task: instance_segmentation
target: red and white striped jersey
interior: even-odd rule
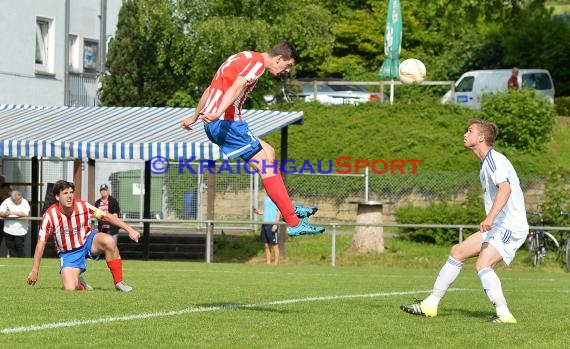
[[[209,97],[204,107],[200,112],[206,114],[218,112],[220,105],[225,94],[239,76],[246,78],[247,82],[246,87],[230,107],[225,112],[222,117],[222,120],[235,121],[242,119],[241,110],[243,104],[248,94],[254,87],[258,79],[265,71],[265,66],[263,57],[260,53],[252,51],[242,51],[231,56],[221,65],[213,78],[209,87]]]
[[[81,247],[84,245],[91,230],[89,219],[100,215],[99,219],[105,218],[106,213],[92,205],[80,199],[74,199],[72,213],[68,216],[61,211],[58,203],[54,204],[47,209],[43,216],[38,237],[39,241],[48,241],[50,235],[54,235],[55,243],[58,252],[64,252],[73,250]]]

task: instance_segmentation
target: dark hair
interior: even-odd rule
[[[53,194],[54,196],[58,196],[61,192],[62,191],[68,188],[75,190],[75,187],[73,183],[63,180],[59,180],[54,184],[53,189]]]
[[[300,59],[294,46],[290,42],[286,41],[282,41],[274,45],[272,49],[267,52],[273,57],[278,56],[282,56],[284,60],[294,59],[297,64]]]

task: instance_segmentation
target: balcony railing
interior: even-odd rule
[[[67,104],[69,106],[98,106],[99,102],[97,97],[98,83],[97,77],[88,76],[70,73],[69,78],[69,87],[66,98]]]

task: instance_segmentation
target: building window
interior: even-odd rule
[[[98,56],[99,46],[98,41],[92,40],[88,40],[84,40],[83,61],[83,73],[97,73],[98,63]]]
[[[35,60],[36,72],[47,73],[53,73],[54,45],[53,20],[38,17],[36,20],[36,41]]]
[[[78,36],[70,33],[69,38],[69,71],[72,72],[79,73],[81,68],[80,63],[80,53]]]

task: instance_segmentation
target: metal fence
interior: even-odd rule
[[[434,202],[462,202],[469,188],[478,185],[478,174],[474,172],[439,172],[419,171],[415,174],[379,174],[363,169],[359,174],[287,174],[285,179],[293,202],[319,206],[319,214],[317,219],[325,223],[332,221],[348,222],[355,221],[356,207],[350,202],[371,200],[381,201],[392,207],[408,204],[425,205]],[[153,174],[151,178],[151,205],[152,219],[174,219],[201,220],[206,219],[207,170],[201,169],[194,165],[193,170],[178,167],[173,163],[168,173],[159,175]],[[215,193],[214,220],[256,220],[254,209],[262,199],[262,186],[258,175],[245,173],[243,164],[210,170],[215,173]],[[143,218],[144,162],[96,161],[94,188],[83,186],[79,196],[86,198],[90,190],[96,200],[99,196],[99,184],[106,183],[110,187],[111,193],[120,203],[123,218]],[[31,161],[26,159],[2,159],[2,171],[7,182],[13,183],[12,187],[21,191],[26,198],[31,198]],[[45,198],[48,184],[60,179],[73,180],[73,160],[42,159],[40,163],[40,208]],[[523,180],[528,207],[535,207],[544,191],[544,178],[529,178]],[[87,164],[83,163],[82,183],[88,183]],[[387,216],[391,214],[388,207]]]
[[[375,224],[373,225],[350,222],[345,223],[334,223],[324,224],[327,229],[324,235],[330,237],[330,263],[332,267],[336,266],[337,255],[338,249],[336,243],[336,239],[338,235],[352,234],[352,231],[358,227],[382,227],[386,232],[386,228],[390,229],[407,228],[441,228],[457,231],[457,242],[463,241],[465,236],[465,231],[472,232],[477,230],[479,226],[473,225],[468,225],[454,224],[450,225],[434,224]],[[194,231],[205,236],[205,242],[203,245],[204,262],[211,263],[215,261],[214,244],[214,238],[230,226],[240,226],[247,227],[255,222],[249,221],[226,221],[204,220],[202,221],[194,221]],[[168,227],[171,231],[177,227],[188,230],[188,221],[184,220],[169,220],[147,219],[135,220],[127,219],[126,221],[134,227],[141,230],[143,223],[149,225],[153,230]],[[557,231],[566,233],[570,231],[570,227],[552,226],[530,226],[530,231],[534,231],[539,230],[552,232]],[[31,247],[30,234],[27,234],[25,251],[30,251],[30,257],[33,253]],[[0,247],[0,257],[5,256],[6,251]],[[283,239],[280,243],[280,248],[284,248],[285,241]],[[39,218],[31,217],[22,219],[35,220],[39,220]],[[561,247],[565,240],[560,241]]]
[[[66,105],[71,106],[96,106],[99,104],[97,95],[98,85],[98,77],[91,77],[70,73],[69,76],[69,87],[66,98]]]

